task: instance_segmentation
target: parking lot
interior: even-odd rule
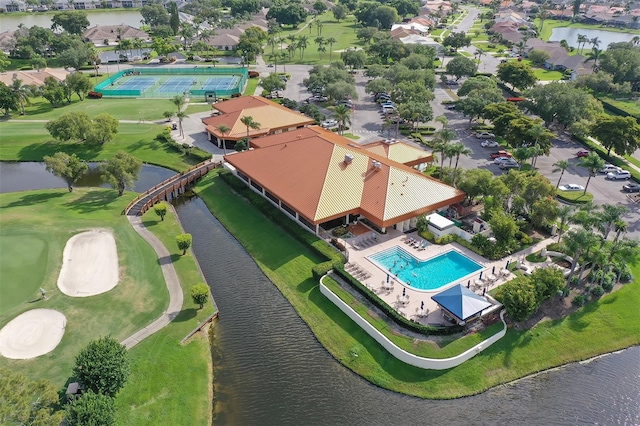
[[[482,147],[481,143],[487,139],[478,139],[470,128],[472,123],[460,113],[453,110],[448,110],[442,105],[442,101],[451,99],[442,83],[438,83],[435,92],[435,99],[432,103],[433,116],[444,115],[449,119],[449,127],[455,131],[460,141],[473,150],[473,154],[467,157],[460,157],[459,166],[466,169],[471,168],[487,169],[498,175],[508,172],[508,170],[503,170],[489,158],[490,153],[496,151],[497,147]],[[380,111],[380,106],[374,101],[373,96],[365,93],[365,84],[370,80],[359,71],[355,76],[358,99],[354,101],[354,107],[351,119],[352,123],[349,131],[360,138],[355,141],[362,144],[386,138],[388,133],[384,129],[384,118]],[[585,185],[588,177],[587,170],[578,166],[578,159],[575,154],[584,147],[564,134],[555,139],[549,156],[540,156],[537,161],[537,169],[555,185],[559,177],[560,172],[553,172],[553,164],[561,160],[569,160],[570,166],[563,175],[562,184],[572,184]],[[591,179],[588,189],[593,195],[595,204],[621,204],[630,209],[625,218],[629,225],[628,234],[634,237],[640,237],[640,206],[633,204],[622,190],[622,186],[628,181],[610,181],[605,179],[603,173]],[[287,66],[287,72],[291,72],[291,78],[287,83],[287,87],[283,92],[285,97],[299,101],[309,98],[311,94],[307,92],[302,82],[308,75],[309,66]],[[324,109],[323,111],[331,119],[331,111]],[[392,129],[391,136],[395,133]]]

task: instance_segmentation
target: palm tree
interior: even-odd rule
[[[477,56],[477,60],[478,64],[480,64],[482,55],[485,53],[483,49],[479,47],[477,47],[475,52],[475,56]]]
[[[583,254],[584,250],[595,243],[597,239],[596,235],[591,231],[580,228],[576,229],[572,229],[565,235],[564,240],[567,247],[573,254],[571,269],[566,281],[570,283],[573,276],[580,257]]]
[[[598,37],[595,37],[591,39],[590,38],[589,42],[592,46],[594,48],[598,48],[600,43],[600,41]]]
[[[342,137],[345,125],[346,123],[351,124],[351,119],[350,117],[351,113],[351,109],[346,106],[341,104],[336,107],[334,111],[334,117],[338,123],[339,128],[339,132]]]
[[[224,124],[222,124],[217,127],[217,130],[221,133],[222,137],[223,149],[224,155],[226,155],[226,143],[225,134],[228,134],[232,129]]]
[[[449,152],[454,155],[456,160],[454,168],[454,175],[458,167],[459,159],[461,155],[470,156],[474,152],[469,148],[461,142],[457,142],[450,145],[451,149]]]
[[[278,43],[278,38],[273,35],[271,35],[268,40],[267,44],[271,47],[272,51],[271,54],[273,55],[275,52],[275,48]]]
[[[296,45],[297,48],[300,49],[300,59],[302,60],[303,58],[305,49],[308,47],[308,37],[304,35],[302,35],[298,37]]]
[[[435,121],[442,124],[442,127],[445,128],[448,123],[448,120],[446,116],[442,115],[435,117]]]
[[[247,130],[247,150],[249,147],[249,143],[250,139],[249,135],[250,129],[256,129],[254,130],[260,129],[261,125],[260,123],[254,121],[252,116],[244,116],[239,120],[246,126]]]
[[[579,53],[580,51],[580,45],[582,44],[584,48],[584,46],[588,41],[589,40],[587,36],[586,35],[578,34],[577,38],[578,48]]]
[[[323,23],[321,21],[317,20],[316,19],[315,25],[317,30],[317,34],[319,37],[322,33]]]
[[[20,115],[26,115],[25,105],[31,105],[30,98],[35,94],[33,86],[27,84],[23,84],[22,80],[18,79],[14,79],[11,84],[10,89],[13,93],[15,97],[18,101],[20,106]]]
[[[553,164],[555,168],[551,171],[554,172],[560,171],[561,173],[556,186],[557,190],[559,186],[564,173],[569,166],[571,164],[566,160],[561,160]]]
[[[583,194],[586,194],[587,189],[591,178],[597,174],[597,171],[603,168],[606,162],[595,152],[590,152],[586,157],[582,157],[579,162],[579,166],[588,169],[589,175]]]
[[[560,46],[564,48],[568,51],[570,47],[566,39],[564,39],[560,41]]]
[[[186,99],[184,95],[175,95],[171,100],[171,101],[177,108],[177,112],[181,111],[186,101]]]
[[[614,243],[617,242],[622,234],[626,233],[626,232],[628,228],[628,223],[622,220],[617,220],[614,224],[614,229],[616,233],[616,234],[614,238]]]
[[[434,145],[434,152],[441,152],[440,161],[440,169],[439,178],[442,179],[444,164],[444,159],[447,155],[448,151],[447,145],[458,135],[452,130],[447,128],[443,128],[435,134],[433,139]]]
[[[326,39],[326,43],[329,44],[330,62],[331,60],[332,52],[332,48],[333,44],[337,42],[337,41],[334,37],[330,37]]]
[[[560,221],[558,229],[558,242],[560,242],[562,235],[564,231],[564,228],[570,219],[571,215],[574,211],[573,207],[565,205],[560,205],[557,210],[557,217]]]
[[[622,220],[622,216],[626,214],[629,210],[624,205],[620,205],[604,204],[602,206],[602,210],[598,215],[598,221],[597,225],[602,233],[604,239],[607,239],[610,231],[614,229],[616,223]]]
[[[632,45],[635,46],[639,46],[640,44],[640,36],[634,36],[631,40]]]
[[[518,161],[519,165],[520,170],[522,166],[526,161],[527,160],[532,157],[532,152],[529,148],[525,147],[521,147],[516,149],[515,149],[513,153],[513,157]]]
[[[325,51],[326,53],[326,48],[323,44],[319,44],[321,45],[318,45],[317,50],[319,52],[320,60],[322,60],[323,54]]]
[[[587,57],[584,62],[588,62],[592,60],[594,61],[594,64],[593,69],[597,68],[598,60],[603,51],[604,50],[601,50],[596,47],[594,47],[587,55]]]
[[[592,203],[587,203],[582,205],[570,218],[570,222],[581,225],[585,229],[592,230],[596,224],[598,220],[595,212],[596,208]]]
[[[179,124],[179,128],[181,137],[184,138],[184,135],[182,123],[183,119],[187,116],[186,112],[181,110],[176,113],[176,117],[178,118]]]

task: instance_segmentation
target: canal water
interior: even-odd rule
[[[116,11],[87,11],[87,16],[90,23],[90,27],[98,25],[113,25],[126,24],[138,28],[141,26],[141,22],[142,16],[138,10],[118,10]],[[52,23],[51,20],[53,12],[45,13],[32,13],[24,14],[4,13],[0,14],[0,27],[1,31],[13,31],[17,29],[21,23],[26,27],[31,27],[35,25],[41,27],[50,28]]]
[[[202,201],[195,197],[176,202],[176,209],[186,231],[196,236],[193,247],[220,310],[219,320],[215,323],[213,351],[215,386],[215,425],[390,425],[425,425],[443,423],[454,425],[570,425],[577,424],[640,425],[640,346],[582,363],[576,363],[493,389],[476,396],[450,401],[431,401],[397,394],[373,386],[335,361],[318,342],[288,302],[264,275],[244,249],[210,213]],[[7,173],[7,163],[0,163],[0,179],[2,192],[20,190],[5,181],[18,183],[21,165],[9,164],[12,173]],[[64,182],[55,183],[49,173],[29,181],[33,187],[65,187]],[[153,166],[145,166],[141,176],[151,173],[150,182],[161,178]],[[24,168],[41,167],[28,162]]]
[[[553,28],[549,41],[557,41],[566,40],[569,46],[577,48],[578,47],[577,42],[578,35],[584,35],[590,40],[597,37],[600,41],[599,45],[599,49],[606,50],[609,44],[620,42],[628,42],[638,34],[623,33],[596,29],[590,29],[563,27]],[[587,43],[584,47],[587,52],[593,47],[591,44]]]

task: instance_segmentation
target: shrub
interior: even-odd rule
[[[595,297],[600,297],[604,294],[605,290],[601,286],[597,285],[591,289],[591,294]]]
[[[336,237],[341,237],[345,235],[349,232],[346,226],[343,225],[333,229],[332,232],[332,234]]]
[[[440,244],[442,245],[451,243],[455,241],[456,241],[456,235],[450,234],[449,234],[437,239],[436,237],[435,242],[436,244]]]
[[[553,251],[563,253],[567,254],[566,253],[566,248],[563,244],[555,242],[554,243],[548,244],[546,248],[547,248],[548,251]]]
[[[330,261],[325,261],[327,262],[320,263],[312,267],[312,274],[314,278],[314,279],[318,280],[327,273],[333,268],[333,263]]]
[[[573,298],[572,303],[577,306],[582,306],[587,302],[587,298],[583,295],[577,295]]]
[[[496,298],[503,303],[508,314],[515,321],[522,321],[527,319],[537,310],[539,303],[536,291],[531,281],[528,277],[517,277],[512,280],[499,287],[496,293]]]
[[[604,291],[608,292],[612,291],[614,286],[613,282],[609,282],[605,281],[604,283],[603,281],[602,287],[604,290]]]
[[[423,230],[425,231],[420,231],[419,234],[422,238],[432,243],[435,241],[435,237],[434,234],[427,230]]]
[[[201,310],[206,302],[207,303],[209,296],[209,287],[204,283],[198,283],[190,287],[190,294],[194,303],[199,305]]]

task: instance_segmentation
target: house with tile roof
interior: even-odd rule
[[[63,69],[44,68],[39,70],[11,71],[0,73],[0,81],[9,86],[13,84],[13,80],[21,80],[25,85],[44,86],[44,80],[48,77],[52,77],[59,81],[64,81],[69,72]]]
[[[95,45],[103,45],[105,40],[109,40],[109,44],[116,44],[121,40],[129,39],[132,40],[137,38],[146,41],[150,40],[149,34],[144,31],[126,24],[121,24],[117,25],[97,25],[88,28],[84,31],[83,36],[84,40],[92,43]]]
[[[308,117],[274,102],[258,96],[245,96],[213,104],[215,110],[212,116],[202,119],[209,140],[221,147],[233,146],[239,140],[247,136],[247,127],[242,123],[241,119],[246,116],[252,117],[255,122],[259,123],[259,129],[249,129],[249,136],[252,140],[250,145],[254,146],[253,139],[303,128],[314,123],[314,119]],[[218,129],[223,124],[232,130],[223,135]]]
[[[285,133],[259,138],[252,142],[254,149],[225,156],[225,166],[248,185],[305,228],[316,234],[343,224],[365,219],[367,223],[383,232],[390,226],[402,231],[414,228],[418,217],[464,200],[465,194],[461,191],[423,174],[410,165],[429,161],[431,154],[401,142],[381,142],[364,147],[319,126],[311,126]]]

